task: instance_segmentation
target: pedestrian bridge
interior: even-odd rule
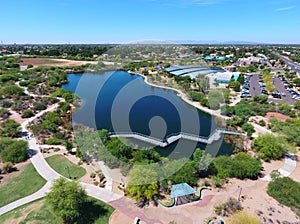
[[[172,134],[167,137],[163,140],[149,136],[147,136],[137,132],[114,132],[110,133],[110,137],[113,138],[120,138],[118,137],[127,138],[132,138],[138,140],[157,146],[164,148],[177,141],[181,139],[193,141],[198,142],[205,144],[212,144],[212,143],[221,139],[222,135],[226,134],[229,135],[245,136],[245,134],[240,132],[225,130],[227,129],[216,129],[209,137],[199,136],[181,132],[180,133]]]

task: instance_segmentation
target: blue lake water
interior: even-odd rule
[[[179,97],[175,91],[151,86],[144,82],[144,79],[138,75],[134,75],[121,71],[114,72],[106,72],[99,74],[68,74],[68,84],[63,86],[64,89],[70,90],[78,95],[82,101],[82,106],[77,112],[73,113],[73,122],[79,123],[99,130],[106,129],[112,132],[136,132],[157,138],[162,139],[171,134],[182,132],[196,135],[207,136],[217,127],[210,115],[201,111],[186,103]],[[217,155],[224,154],[231,154],[233,150],[231,146],[222,141],[206,147],[205,145],[180,139],[180,141],[162,149],[156,146],[156,150],[165,156],[178,157],[187,156],[191,155],[195,148],[199,147],[208,151],[217,151]],[[152,147],[145,143],[137,141],[131,141],[141,147]]]

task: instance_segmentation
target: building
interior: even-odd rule
[[[230,81],[233,77],[236,81],[238,79],[241,73],[239,72],[219,72],[214,74],[215,78],[215,82],[219,83],[228,84],[229,84]]]
[[[188,66],[172,66],[166,69],[167,72],[175,76],[188,76],[191,78],[195,78],[199,75],[204,75],[211,74],[219,72],[223,72],[226,71],[222,69],[222,68],[214,66],[201,66],[192,65]]]

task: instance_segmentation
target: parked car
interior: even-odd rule
[[[272,92],[272,96],[275,98],[281,98],[281,94],[277,91],[276,92]]]

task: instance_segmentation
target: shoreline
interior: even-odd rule
[[[126,71],[130,74],[142,76],[144,80],[146,84],[147,84],[154,87],[166,89],[172,90],[176,92],[178,97],[179,97],[184,101],[190,105],[212,116],[218,117],[226,120],[230,118],[229,117],[221,115],[219,112],[212,110],[203,106],[197,104],[189,99],[188,99],[187,95],[180,90],[171,87],[156,85],[158,84],[154,84],[148,81],[148,77],[142,74],[136,72]]]

